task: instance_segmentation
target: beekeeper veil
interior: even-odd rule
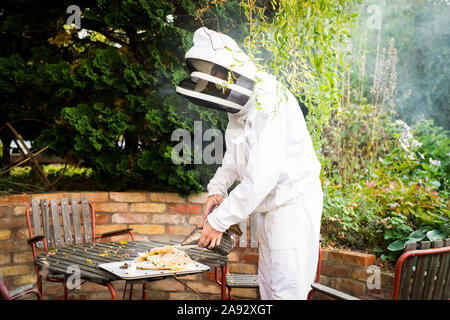
[[[195,104],[202,106],[232,113],[239,113],[247,102],[253,91],[256,68],[249,58],[239,47],[234,40],[226,35],[201,27],[194,34],[193,43],[193,47],[189,49],[185,56],[186,63],[191,77],[182,80],[176,88],[176,92],[183,96]]]

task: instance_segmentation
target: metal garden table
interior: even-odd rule
[[[205,296],[190,287],[178,278],[188,274],[178,275],[164,275],[156,277],[133,280],[125,280],[105,270],[98,267],[99,264],[119,261],[130,260],[137,257],[139,252],[143,252],[153,248],[158,247],[177,244],[177,242],[171,241],[123,241],[119,242],[98,242],[81,245],[71,245],[47,251],[36,257],[35,263],[39,270],[48,273],[49,276],[67,280],[74,275],[74,270],[79,271],[80,280],[91,282],[106,286],[110,291],[113,300],[117,299],[116,291],[112,283],[114,281],[125,281],[124,298],[127,284],[131,284],[130,291],[130,300],[132,297],[132,288],[134,284],[144,284],[142,299],[146,299],[146,283],[160,280],[168,278],[173,278],[206,300]],[[227,257],[203,248],[195,247],[184,250],[192,259],[208,266],[210,271],[215,271],[217,276],[218,269],[221,269],[222,277],[221,281],[216,281],[221,287],[222,298],[225,296],[226,284],[226,277],[228,262]]]

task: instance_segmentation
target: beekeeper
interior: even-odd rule
[[[271,75],[257,70],[256,66],[230,37],[203,27],[194,32],[193,45],[185,55],[187,65],[191,73],[189,78],[182,81],[176,88],[177,92],[198,105],[228,112],[229,122],[225,133],[226,151],[221,165],[208,185],[208,199],[205,205],[202,237],[198,245],[213,247],[220,243],[222,233],[232,225],[246,219],[251,214],[258,215],[259,264],[258,272],[261,299],[305,299],[314,281],[317,265],[321,215],[323,202],[321,183],[319,179],[320,166],[300,108],[294,96]],[[227,192],[236,180],[240,182],[230,193]],[[221,204],[214,211],[210,212],[214,204]]]

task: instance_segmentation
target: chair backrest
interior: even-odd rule
[[[424,241],[417,245],[414,243],[408,243],[405,248],[405,252],[401,255],[396,263],[394,281],[393,299],[410,300],[444,300],[450,298],[450,238],[444,241],[438,240],[432,242],[428,241]]]
[[[27,206],[26,215],[30,238],[40,235],[44,236],[46,241],[45,246],[42,240],[36,243],[37,248],[58,248],[66,245],[91,243],[94,241],[95,229],[95,215],[93,207],[86,197],[81,197],[80,201],[74,198],[70,199],[62,198],[58,203],[58,199],[50,199],[50,202],[46,199],[33,199],[31,203]],[[32,213],[30,214],[30,208]]]

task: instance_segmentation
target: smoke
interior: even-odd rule
[[[360,19],[352,37],[353,56],[355,61],[359,59],[360,63],[353,66],[354,75],[353,82],[360,81],[361,73],[365,75],[364,96],[370,97],[370,88],[373,83],[377,58],[381,53],[383,48],[388,48],[393,38],[398,55],[396,70],[397,76],[396,82],[397,94],[395,103],[399,118],[409,123],[413,123],[422,118],[433,119],[436,124],[450,130],[450,115],[449,111],[450,81],[449,65],[450,57],[450,29],[448,25],[450,18],[450,0],[394,0],[390,1],[378,0],[364,0],[360,9]]]

